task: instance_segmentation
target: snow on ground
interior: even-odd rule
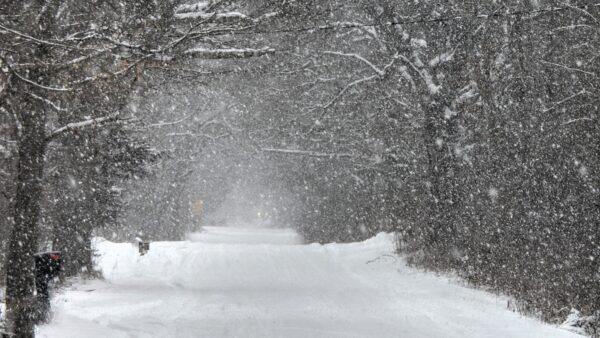
[[[245,244],[303,244],[301,236],[291,229],[283,229],[259,228],[250,226],[242,227],[236,227],[234,231],[227,227],[212,227],[204,226],[205,232],[193,233],[188,236],[188,239],[193,242],[212,243]]]
[[[0,327],[2,327],[2,321],[4,318],[5,313],[4,294],[4,287],[0,287]]]
[[[394,253],[393,236],[384,233],[362,243],[319,245],[301,245],[298,236],[291,230],[222,228],[212,227],[201,233],[191,235],[189,242],[152,242],[149,254],[139,257],[135,245],[98,240],[96,246],[99,253],[98,266],[107,280],[80,282],[56,296],[53,302],[55,313],[52,323],[38,327],[38,337],[112,337],[379,337],[557,337],[581,337],[574,334],[506,310],[506,299],[461,286],[444,278],[409,268]]]

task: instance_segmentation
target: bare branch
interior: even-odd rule
[[[82,121],[70,123],[51,132],[49,136],[46,139],[47,142],[69,131],[70,131],[92,127],[96,127],[102,125],[112,122],[121,121],[126,121],[129,119],[119,119],[118,113],[116,113],[105,117],[95,118]]]
[[[558,27],[553,30],[557,31],[568,30],[573,30],[579,28],[585,28],[596,29],[593,26],[585,24],[573,24],[575,25],[564,26]]]
[[[396,57],[401,59],[407,63],[414,69],[421,78],[426,82],[425,77],[419,68],[411,61],[405,56],[401,54],[397,54]]]
[[[67,91],[71,91],[72,89],[71,88],[67,88],[61,87],[63,88],[45,86],[36,82],[33,81],[21,75],[16,71],[13,68],[10,63],[7,62],[7,60],[0,56],[0,60],[8,69],[14,76],[24,82],[28,83],[42,89],[53,91],[60,91],[62,92]]]
[[[33,93],[30,92],[26,93],[35,99],[45,103],[50,106],[57,111],[61,111],[63,112],[68,110],[66,109],[61,107],[55,103],[47,99],[41,97]]]
[[[249,20],[253,20],[246,15],[238,12],[216,13],[194,12],[187,12],[183,13],[176,13],[175,17],[179,19],[198,19],[196,18],[205,19],[212,19],[216,21],[232,21]]]
[[[430,67],[435,67],[446,62],[448,62],[453,60],[456,49],[451,50],[453,51],[447,52],[441,53],[441,54],[435,57],[431,60],[429,62]]]
[[[581,118],[575,119],[572,119],[561,124],[564,125],[569,125],[577,122],[586,121],[591,121],[589,122],[595,121],[591,118],[585,117]]]
[[[582,90],[558,102],[555,102],[553,106],[549,108],[543,110],[544,113],[549,112],[553,110],[559,106],[582,95],[588,94],[586,93],[588,92],[584,89],[582,89]]]
[[[395,58],[400,58],[411,66],[423,80],[425,82],[428,92],[433,95],[438,94],[439,90],[440,90],[440,86],[435,83],[433,78],[427,69],[417,67],[418,64],[423,66],[420,60],[417,59],[417,65],[408,59],[407,57],[401,54],[396,54]]]
[[[10,100],[6,100],[7,102],[7,106],[10,111],[5,107],[4,106],[0,106],[0,110],[11,117],[12,117],[12,121],[13,121],[17,136],[20,139],[22,135],[22,126],[21,124],[18,116],[14,110],[10,108],[11,105]]]
[[[226,49],[212,49],[196,48],[187,50],[185,54],[197,57],[208,59],[240,58],[244,58],[257,57],[265,55],[274,54],[277,50],[270,48],[266,47],[259,49],[238,49],[234,48]]]
[[[567,7],[580,12],[594,20],[594,22],[598,23],[598,19],[589,12],[582,8],[577,6],[575,6],[567,2],[563,2],[563,6],[564,5]]]
[[[340,56],[353,57],[359,60],[367,65],[376,73],[381,77],[385,76],[385,71],[379,68],[365,58],[359,55],[360,54],[350,53],[346,53],[331,51],[324,51],[323,54],[334,55]]]
[[[111,50],[113,48],[106,48],[104,49],[97,50],[93,53],[90,53],[90,54],[79,57],[63,63],[57,64],[54,66],[61,67],[69,66],[86,61],[93,58],[101,55]]]
[[[224,133],[214,136],[209,134],[201,133],[193,133],[189,132],[181,133],[172,133],[166,134],[166,136],[171,137],[185,137],[200,138],[204,138],[209,139],[213,141],[215,141],[222,138],[228,137],[232,135],[231,132],[227,131],[229,132]]]
[[[183,118],[175,121],[169,122],[161,122],[153,124],[148,125],[148,127],[160,127],[174,125],[178,124],[190,118],[192,116],[187,116]]]
[[[560,64],[551,62],[544,60],[540,60],[541,62],[546,64],[555,66],[569,70],[583,73],[589,75],[594,76],[595,78],[596,74],[594,73],[579,69],[570,67],[565,65]]]
[[[72,88],[62,87],[52,87],[43,85],[29,79],[21,75],[17,72],[13,70],[10,66],[7,65],[10,70],[16,77],[22,81],[30,84],[34,86],[45,90],[54,91],[65,92],[74,90]]]
[[[69,85],[79,85],[99,80],[103,80],[108,79],[125,74],[138,65],[142,62],[153,56],[153,54],[149,54],[139,58],[134,62],[133,62],[126,67],[116,72],[112,73],[105,73],[90,77],[87,77],[83,79],[69,83]]]
[[[62,44],[49,41],[36,38],[27,34],[23,33],[20,32],[7,27],[0,24],[0,29],[4,30],[20,37],[42,44],[60,47],[67,48],[69,47],[67,46]]]
[[[373,80],[379,77],[378,75],[374,75],[372,76],[371,76],[354,81],[345,86],[339,93],[326,104],[318,107],[325,110],[331,106],[347,91],[351,88],[361,83]]]
[[[274,153],[290,155],[303,156],[323,158],[352,158],[355,156],[350,153],[325,153],[312,151],[291,149],[262,148],[262,152]]]

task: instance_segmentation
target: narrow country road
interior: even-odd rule
[[[97,240],[98,266],[106,279],[102,281],[80,281],[55,296],[53,303],[55,311],[52,323],[38,328],[38,337],[58,338],[79,337],[161,337],[461,337],[581,337],[570,332],[523,317],[506,309],[506,299],[460,286],[458,282],[406,267],[402,260],[393,254],[393,236],[382,234],[363,243],[319,245],[304,245],[292,230],[223,228],[207,227],[205,232],[191,235],[189,242],[152,242],[149,254],[140,257],[132,244]]]

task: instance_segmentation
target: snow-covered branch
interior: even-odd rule
[[[476,82],[472,82],[458,92],[462,93],[454,100],[452,104],[454,108],[459,105],[464,103],[475,97],[479,96],[479,91]]]
[[[240,12],[235,11],[219,12],[214,11],[212,4],[203,1],[195,4],[187,5],[180,5],[175,11],[174,17],[181,20],[188,19],[198,19],[222,22],[238,22],[245,21],[256,22],[273,17],[279,14],[279,12],[271,12],[264,14],[257,18],[254,18]]]
[[[335,97],[330,100],[327,104],[318,106],[318,108],[324,109],[325,110],[331,106],[347,91],[351,88],[355,86],[364,82],[367,82],[378,78],[378,75],[374,75],[372,76],[366,77],[352,82],[345,86]]]
[[[430,67],[435,67],[446,62],[452,61],[454,57],[455,52],[455,48],[451,51],[442,53],[431,60],[429,62]]]
[[[89,54],[75,58],[71,60],[57,64],[56,66],[61,67],[71,66],[80,63],[87,61],[95,57],[97,57],[105,53],[109,52],[112,48],[106,48],[102,49],[99,49]]]
[[[194,133],[187,131],[188,132],[170,133],[166,134],[167,137],[185,137],[198,138],[202,138],[209,139],[213,141],[231,136],[232,135],[230,131],[216,135],[212,135],[204,133]]]
[[[440,86],[434,83],[433,78],[429,72],[425,69],[420,69],[418,65],[424,66],[418,59],[417,65],[405,56],[401,54],[397,54],[396,57],[402,60],[407,63],[410,67],[414,69],[417,74],[422,78],[425,83],[427,87],[428,92],[433,95],[437,94],[440,90]]]
[[[56,87],[46,86],[36,82],[20,74],[12,68],[12,67],[7,61],[0,57],[0,59],[6,66],[11,73],[17,78],[22,81],[39,88],[42,89],[50,91],[55,91],[62,92],[71,91],[72,89],[73,88],[61,87]]]
[[[352,53],[346,53],[331,51],[324,51],[323,54],[342,56],[348,57],[352,57],[357,59],[364,63],[368,66],[376,73],[381,77],[385,76],[385,71],[376,66],[371,62],[358,54]]]
[[[590,18],[595,22],[597,23],[598,21],[598,19],[593,15],[589,12],[583,8],[578,6],[575,6],[566,1],[562,3],[562,4],[569,8],[574,9],[572,10],[578,11],[582,13]]]
[[[61,107],[57,104],[45,98],[39,96],[30,92],[28,94],[35,99],[45,103],[46,104],[53,108],[54,110],[59,111],[66,111],[66,109]]]
[[[568,125],[579,122],[584,121],[592,122],[595,121],[591,118],[587,117],[583,117],[583,118],[572,119],[567,121],[561,124],[564,125]]]
[[[233,19],[241,20],[248,19],[248,16],[239,12],[233,11],[218,13],[213,11],[213,7],[211,2],[206,1],[202,1],[192,4],[183,4],[178,6],[175,10],[174,18],[183,19],[210,19],[214,20]]]
[[[163,121],[153,124],[148,125],[148,127],[159,127],[175,125],[180,123],[186,120],[192,116],[187,116],[183,118],[175,121],[169,122],[163,122]]]
[[[46,140],[49,141],[67,132],[79,129],[83,129],[93,127],[95,127],[112,122],[121,121],[126,121],[126,119],[120,119],[117,113],[104,117],[97,118],[85,120],[84,121],[68,123],[68,124],[62,127],[56,129],[50,133]]]
[[[586,93],[588,92],[584,89],[582,89],[582,90],[560,101],[556,102],[555,102],[553,106],[543,110],[544,113],[550,112],[559,106],[582,95],[588,94]]]
[[[58,43],[46,40],[43,40],[32,36],[13,29],[12,29],[0,24],[0,28],[1,30],[15,35],[33,42],[50,46],[65,47],[67,47],[65,45]]]
[[[179,19],[205,19],[203,20],[211,19],[216,21],[233,20],[247,20],[250,18],[244,14],[238,12],[216,13],[194,12],[185,12],[183,13],[176,13],[175,17]]]
[[[540,60],[542,63],[550,65],[555,66],[568,70],[582,73],[596,77],[595,76],[597,75],[595,73],[589,72],[581,69],[570,67],[565,65],[547,61],[545,60]]]
[[[304,150],[288,149],[267,148],[262,149],[263,152],[272,153],[301,156],[315,157],[324,158],[351,158],[355,156],[350,153],[327,153],[319,152]]]
[[[187,50],[185,54],[195,57],[198,57],[208,59],[240,58],[257,57],[276,53],[276,49],[265,47],[265,48],[257,49],[248,48],[242,49],[233,48],[221,49],[217,49],[195,48]]]

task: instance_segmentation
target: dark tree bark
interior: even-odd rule
[[[9,322],[11,326],[9,329],[16,338],[23,338],[34,337],[35,304],[34,295],[34,266],[33,255],[37,249],[38,232],[37,223],[40,212],[40,197],[42,190],[42,182],[44,163],[44,154],[46,145],[45,136],[46,114],[37,106],[37,102],[30,102],[24,111],[20,112],[20,118],[22,127],[19,142],[19,159],[17,181],[17,186],[13,218],[13,228],[11,233],[7,263],[7,277],[6,300]]]

